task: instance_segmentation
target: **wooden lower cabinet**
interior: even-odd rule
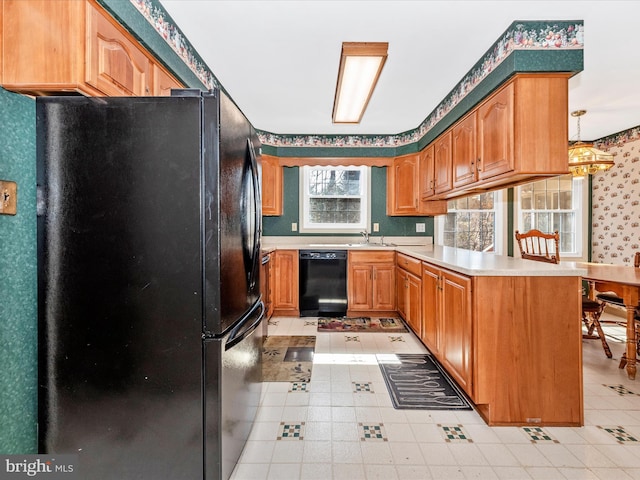
[[[396,271],[396,287],[398,308],[398,312],[411,328],[418,337],[421,337],[421,331],[422,299],[421,295],[422,283],[421,278],[397,266]]]
[[[440,338],[442,328],[440,324],[441,319],[440,310],[440,270],[423,261],[422,266],[422,313],[421,340],[433,355],[439,356],[440,350]]]
[[[272,290],[273,314],[283,316],[299,316],[299,267],[298,250],[277,250],[272,258],[273,280]]]
[[[379,314],[391,314],[396,310],[395,291],[395,280],[394,276],[395,264],[395,253],[391,251],[357,252],[349,251],[348,262],[347,287],[348,299],[348,315],[357,315],[369,312],[375,312]]]
[[[512,277],[474,277],[472,281],[474,342],[473,347],[474,401],[480,413],[490,425],[517,425],[532,424],[556,426],[580,426],[584,424],[582,370],[581,277],[516,276]]]
[[[473,392],[472,357],[472,325],[471,278],[422,262],[422,295],[421,340],[446,368],[449,373],[456,381],[470,396]]]
[[[450,374],[465,391],[473,391],[472,380],[472,327],[471,278],[442,269],[440,279],[441,297],[440,313],[442,320],[440,324],[442,329],[441,337],[441,356],[442,362]]]
[[[581,315],[580,277],[517,276],[509,277],[477,276],[472,277],[456,273],[423,261],[422,266],[422,312],[421,339],[475,404],[478,411],[489,425],[530,425],[583,426]]]
[[[265,319],[269,319],[273,313],[272,291],[271,286],[273,281],[272,260],[274,258],[274,254],[263,254],[262,263],[260,273],[260,290],[265,308]]]

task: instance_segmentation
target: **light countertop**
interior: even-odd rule
[[[310,240],[303,237],[292,237],[284,241],[279,241],[273,238],[265,237],[264,246],[264,251],[271,251],[279,249],[325,249],[362,251],[371,250],[390,250],[405,254],[441,267],[470,276],[585,276],[587,271],[578,264],[573,262],[559,265],[520,259],[492,253],[477,252],[450,247],[435,246],[431,244],[403,245],[395,244],[398,237],[385,237],[385,242],[395,243],[393,246],[379,246],[380,238],[371,239],[369,245],[359,245],[359,240],[342,239],[342,240],[329,239],[322,241],[315,238]]]

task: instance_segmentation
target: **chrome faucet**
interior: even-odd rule
[[[364,239],[364,243],[369,244],[369,234],[366,229],[360,232]]]

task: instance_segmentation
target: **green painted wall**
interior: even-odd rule
[[[433,236],[434,228],[434,217],[391,217],[386,215],[386,167],[371,167],[371,222],[380,224],[380,231],[372,235],[399,236]],[[291,231],[291,223],[299,223],[299,167],[284,167],[283,197],[283,215],[278,217],[263,217],[263,234],[269,236],[303,236],[306,234]],[[415,225],[418,221],[426,223],[425,233],[415,233]],[[318,234],[308,234],[306,235],[318,236]]]
[[[2,280],[0,284],[0,454],[21,454],[36,453],[37,447],[37,309],[36,212],[36,190],[35,103],[33,99],[8,92],[0,87],[0,180],[16,181],[18,190],[17,211],[16,216],[0,215],[0,269]]]

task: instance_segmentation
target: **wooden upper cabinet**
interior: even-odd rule
[[[436,194],[447,192],[451,190],[453,185],[452,180],[452,132],[449,130],[434,141],[435,182],[434,187]]]
[[[151,66],[149,58],[131,41],[124,35],[122,31],[92,5],[88,5],[87,12],[86,78],[86,82],[108,96],[148,96],[152,94],[150,85],[151,75]]]
[[[435,195],[435,170],[434,147],[433,143],[421,151],[420,158],[420,171],[421,197],[424,199]]]
[[[0,32],[4,47],[1,52],[1,62],[2,66],[0,82],[5,89],[33,95],[41,95],[74,92],[90,96],[134,96],[168,94],[171,88],[181,88],[181,84],[111,16],[93,0],[3,0]]]
[[[452,183],[454,188],[470,184],[476,181],[477,177],[477,167],[478,155],[476,143],[476,118],[478,114],[474,111],[454,126],[452,132]]]
[[[283,214],[283,168],[279,163],[279,158],[268,155],[262,155],[261,169],[262,175],[262,189],[261,193],[262,199],[262,214],[266,216],[279,216]]]
[[[153,63],[153,96],[171,96],[171,89],[180,89],[184,87],[173,77],[164,70],[157,64]]]
[[[420,203],[419,199],[420,193],[420,163],[419,154],[415,153],[395,158],[392,167],[388,167],[387,188],[387,215],[418,215]]]
[[[568,79],[570,74],[519,74],[514,82],[514,110],[513,117],[514,153],[514,165],[517,172],[523,175],[541,173],[548,175],[559,175],[568,173],[567,147],[568,129]]]
[[[20,0],[4,0],[0,5],[3,9],[2,20],[3,49],[1,62],[3,66],[2,84],[6,89],[21,91],[25,89],[30,93],[38,94],[43,91],[78,91],[84,77],[84,49],[85,37],[84,24],[85,3],[81,1],[43,0],[24,1]]]
[[[422,174],[423,183],[422,198],[451,199],[482,191],[489,191],[568,173],[567,147],[568,129],[568,73],[532,73],[527,74],[517,74],[498,89],[465,116],[433,141],[423,152],[425,166],[430,154],[426,151],[433,145],[435,184],[433,194],[425,182],[428,174],[428,168]]]
[[[509,84],[478,108],[478,165],[479,179],[485,179],[495,175],[514,170],[514,124],[513,120],[514,110],[514,84]]]

